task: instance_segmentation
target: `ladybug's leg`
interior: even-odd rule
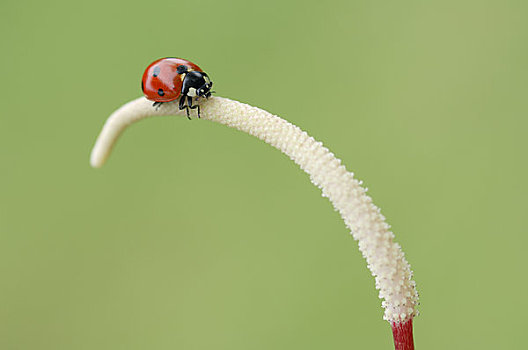
[[[159,109],[159,107],[164,103],[162,102],[154,102],[152,106],[157,110]]]
[[[180,97],[179,104],[179,109],[181,110],[185,108],[186,109],[187,117],[190,121],[191,120],[189,112],[189,107],[187,106],[185,106],[185,95],[183,95]]]
[[[191,96],[187,96],[187,100],[189,108],[192,109],[197,109],[198,113],[198,118],[200,118],[200,109],[199,105],[197,105],[193,106],[192,103],[192,98]]]

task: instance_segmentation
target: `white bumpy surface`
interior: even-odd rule
[[[359,246],[375,279],[380,298],[384,299],[382,305],[385,309],[384,319],[390,322],[405,322],[417,315],[418,296],[410,267],[399,245],[393,241],[394,236],[379,209],[372,202],[366,191],[353,176],[330,151],[298,127],[261,109],[221,97],[214,97],[200,103],[202,119],[211,120],[248,133],[262,140],[285,153],[309,175],[313,183],[321,189],[324,196],[329,198],[335,208],[341,215]],[[111,115],[105,124],[98,138],[91,155],[91,164],[95,167],[101,167],[108,157],[115,142],[123,130],[133,122],[152,116],[175,115],[185,116],[185,111],[180,111],[176,102],[165,103],[157,110],[152,107],[152,102],[144,98],[140,98],[126,104]],[[196,110],[191,110],[192,116],[196,118]]]

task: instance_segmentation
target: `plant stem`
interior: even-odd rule
[[[404,322],[393,322],[391,323],[393,335],[394,340],[395,350],[414,350],[414,349],[414,348],[412,318]]]
[[[375,206],[363,187],[329,150],[298,127],[264,110],[221,97],[213,97],[205,101],[200,101],[202,119],[214,121],[250,134],[266,142],[287,155],[307,173],[314,184],[322,190],[322,194],[330,200],[334,207],[340,214],[358,245],[374,277],[385,312],[384,319],[392,324],[396,350],[413,350],[412,329],[412,319],[417,313],[418,296],[410,267],[399,245],[393,240],[394,236],[379,209]],[[92,167],[101,167],[107,159],[114,144],[126,127],[135,122],[152,116],[173,115],[185,116],[185,112],[178,109],[177,103],[165,103],[158,109],[152,108],[152,102],[144,98],[140,98],[126,104],[113,113],[108,119],[103,128],[92,151],[91,158]]]

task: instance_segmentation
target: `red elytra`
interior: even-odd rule
[[[175,100],[180,96],[182,88],[182,83],[184,75],[177,73],[177,66],[186,66],[188,71],[196,71],[203,72],[197,65],[187,60],[179,58],[168,57],[159,59],[151,63],[146,69],[142,78],[142,89],[147,99],[157,102],[167,102]]]

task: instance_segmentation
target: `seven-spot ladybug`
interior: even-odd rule
[[[192,97],[203,97],[207,98],[211,96],[211,88],[213,84],[206,73],[201,70],[197,65],[185,59],[169,57],[156,60],[147,67],[142,78],[142,90],[147,99],[154,101],[153,107],[158,108],[162,103],[175,100],[179,98],[179,109],[181,110],[185,108],[189,119],[189,109],[197,109],[198,113],[198,117],[200,117],[200,108],[198,105],[192,106]]]

